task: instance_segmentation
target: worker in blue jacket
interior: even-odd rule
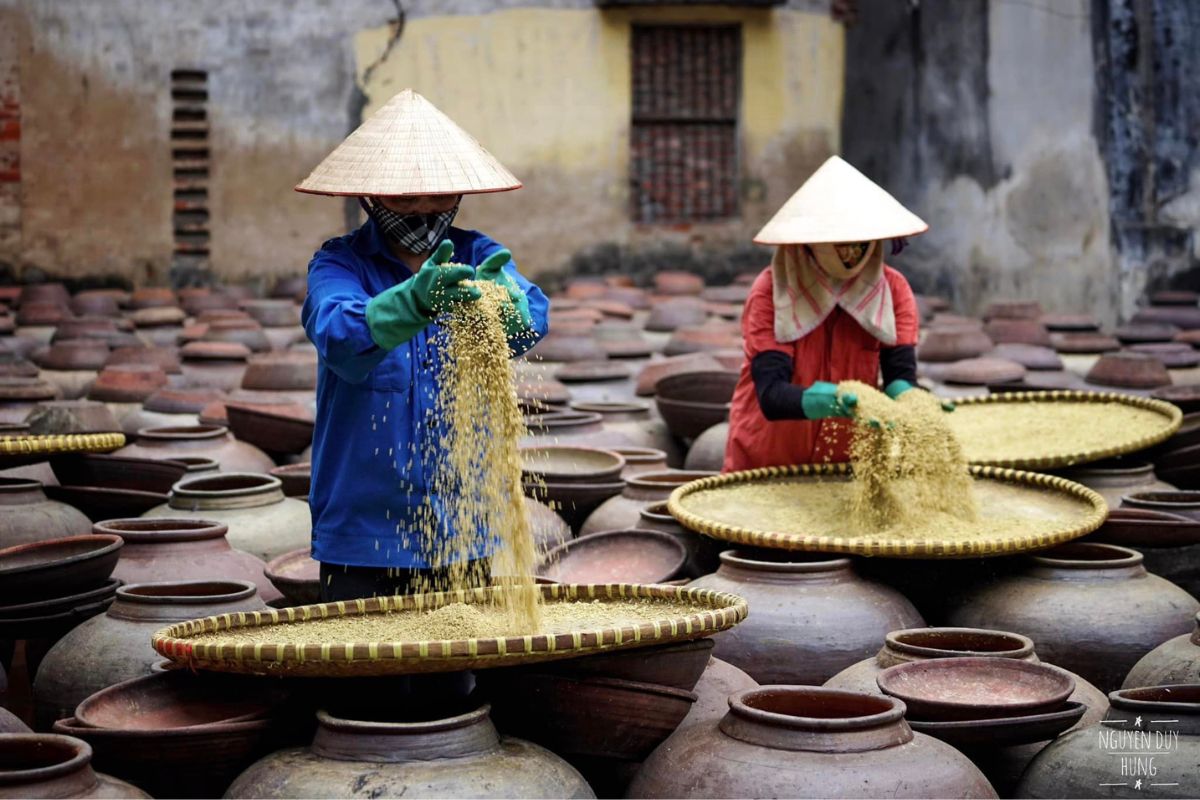
[[[510,347],[519,355],[547,333],[548,300],[537,287],[519,274],[508,250],[481,232],[451,227],[463,194],[519,189],[521,184],[480,145],[422,97],[408,89],[393,98],[331,153],[297,189],[306,192],[358,197],[369,219],[353,233],[327,241],[310,262],[302,324],[320,355],[310,497],[313,520],[313,556],[321,565],[321,594],[324,601],[407,593],[417,577],[434,569],[415,524],[423,506],[431,501],[435,509],[443,500],[429,493],[430,458],[436,458],[439,427],[434,410],[438,384],[437,321],[453,304],[474,302],[481,294],[463,280],[489,280],[505,286],[518,314],[506,316]],[[497,540],[482,544],[470,557],[484,575]]]

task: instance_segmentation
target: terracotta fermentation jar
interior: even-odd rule
[[[1126,677],[1122,688],[1134,688],[1167,684],[1200,683],[1200,613],[1196,618],[1196,627],[1191,633],[1178,636],[1163,643],[1138,661]]]
[[[711,472],[694,472],[674,470],[638,474],[625,479],[625,487],[619,495],[604,502],[584,522],[579,535],[584,536],[601,531],[633,528],[638,527],[640,511],[651,504],[666,501],[674,489],[686,483],[715,474]]]
[[[580,774],[566,762],[537,745],[499,735],[491,721],[487,705],[470,712],[448,718],[414,722],[392,722],[340,718],[318,711],[318,730],[309,748],[283,750],[263,758],[241,774],[226,792],[226,798],[389,798],[408,797],[469,798],[483,796],[503,798],[591,798],[595,796]]]
[[[38,481],[15,478],[0,478],[0,548],[40,541],[89,534],[91,530],[91,523],[85,515],[71,506],[48,499]]]
[[[721,565],[717,572],[694,581],[689,586],[733,593],[746,599],[753,610],[749,617],[735,628],[716,634],[714,655],[738,667],[762,684],[821,684],[847,667],[875,653],[888,631],[925,625],[921,617],[909,601],[893,589],[863,579],[855,572],[850,559],[781,551],[744,549],[724,551],[720,556]]]
[[[267,562],[282,554],[311,545],[311,512],[306,502],[285,496],[279,479],[266,474],[223,472],[210,475],[204,474],[182,480],[173,487],[167,504],[154,508],[144,514],[144,518],[195,516],[221,523],[228,527],[227,540],[232,547]]]
[[[140,429],[136,442],[118,450],[115,455],[160,459],[171,459],[181,456],[202,456],[216,459],[223,471],[236,472],[265,472],[275,466],[273,460],[265,453],[252,445],[234,439],[227,427],[214,425],[188,426]]]
[[[35,712],[38,730],[47,730],[56,720],[72,716],[77,705],[91,694],[124,680],[148,674],[162,658],[150,645],[153,632],[173,623],[222,613],[265,609],[254,584],[247,581],[209,581],[148,583],[125,586],[118,589],[116,599],[104,615],[94,617],[75,628],[49,650],[38,669],[34,685]]]
[[[1068,543],[1029,558],[1023,570],[966,592],[948,614],[948,624],[960,627],[994,627],[1031,637],[1041,658],[1080,675],[1105,692],[1119,687],[1126,674],[1140,658],[1167,640],[1190,631],[1200,603],[1179,587],[1144,570],[1142,555],[1128,548],[1092,543]]]
[[[627,798],[717,798],[734,797],[847,798],[919,797],[996,798],[990,783],[968,759],[949,745],[913,731],[904,719],[904,703],[893,698],[812,687],[766,686],[731,695],[728,711],[719,721],[696,725],[665,742],[646,761],[629,788]]]
[[[87,743],[72,737],[50,734],[12,734],[0,737],[0,798],[147,798],[151,797],[133,785],[94,771],[91,765],[92,749]]]
[[[1159,797],[1166,798],[1196,798],[1200,772],[1200,684],[1187,684],[1119,690],[1110,695],[1111,707],[1104,723],[1063,736],[1042,751],[1027,769],[1013,796],[1027,798]]]
[[[244,580],[255,584],[264,603],[282,596],[264,574],[265,563],[251,554],[232,549],[226,538],[228,526],[212,520],[168,517],[155,519],[132,518],[107,520],[95,523],[93,533],[119,535],[125,542],[112,575],[128,584],[169,581]]]
[[[1153,463],[1112,459],[1056,472],[1061,476],[1081,484],[1101,494],[1110,510],[1121,506],[1122,497],[1139,492],[1168,492],[1176,490],[1174,486],[1158,479],[1155,474]]]

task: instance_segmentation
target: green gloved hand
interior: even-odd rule
[[[506,313],[503,318],[506,333],[510,338],[527,333],[533,329],[533,320],[530,312],[528,299],[513,277],[503,269],[512,259],[510,250],[502,249],[487,257],[477,269],[475,274],[477,280],[492,282],[506,289],[512,304],[511,313]]]
[[[453,254],[453,244],[448,240],[444,240],[416,274],[405,281],[379,294],[368,302],[366,312],[368,326],[372,339],[382,348],[390,350],[411,339],[441,313],[449,309],[453,303],[475,301],[482,295],[477,288],[462,285],[461,281],[471,279],[475,273],[474,269],[466,265],[445,266]]]
[[[884,390],[885,394],[892,399],[895,400],[908,391],[917,387],[905,380],[899,379],[887,385]],[[944,412],[953,412],[955,409],[955,404],[948,400],[941,400],[941,407]]]
[[[816,382],[804,391],[801,400],[803,410],[807,418],[811,420],[830,418],[850,418],[854,416],[858,400],[856,395],[849,393],[839,394],[836,384],[825,382]]]

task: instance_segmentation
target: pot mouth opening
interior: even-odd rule
[[[181,496],[213,497],[254,494],[280,489],[282,485],[278,478],[266,474],[252,473],[219,473],[214,475],[204,475],[183,479],[172,488],[172,493]]]
[[[94,524],[94,529],[106,533],[116,534],[128,542],[141,543],[219,538],[227,533],[228,527],[216,521],[192,518],[168,518],[131,518],[108,520]]]
[[[646,518],[658,520],[667,520],[674,521],[675,518],[670,514],[667,502],[658,502],[650,505],[640,510],[640,515]]]
[[[177,456],[168,460],[175,462],[182,463],[188,468],[188,472],[195,472],[219,469],[220,465],[218,461],[212,458],[196,456]]]
[[[1200,491],[1176,491],[1174,492],[1139,492],[1128,495],[1127,498],[1137,503],[1145,503],[1169,507],[1178,506],[1190,506],[1200,504]]]
[[[20,478],[0,478],[0,493],[16,493],[42,489],[43,485],[40,481]]]
[[[465,698],[447,702],[445,698],[414,702],[412,697],[406,697],[403,703],[378,702],[361,699],[333,703],[328,708],[317,711],[318,721],[324,726],[333,730],[387,732],[400,734],[429,733],[466,727],[488,717],[490,713],[490,704],[479,705]]]
[[[1109,476],[1124,475],[1137,472],[1145,472],[1152,469],[1153,465],[1147,461],[1126,461],[1118,459],[1106,459],[1072,468],[1070,472]]]
[[[58,734],[9,734],[0,745],[0,784],[24,782],[32,778],[46,779],[71,773],[87,765],[91,757],[91,748],[87,743]]]
[[[886,637],[887,646],[902,652],[933,657],[946,653],[958,655],[982,655],[998,657],[1020,658],[1033,654],[1034,646],[1032,640],[1019,634],[982,629],[958,628],[917,628],[890,632]]]
[[[143,428],[138,431],[138,438],[156,440],[200,440],[218,438],[228,433],[228,427],[216,425],[196,425],[194,426],[172,426]]]
[[[853,728],[866,728],[902,719],[905,708],[902,702],[887,696],[810,686],[765,686],[736,693],[729,698],[729,706],[735,715],[765,723],[803,729],[836,727]]]
[[[649,403],[626,402],[599,402],[579,402],[571,404],[571,408],[576,411],[586,413],[612,414],[617,413],[649,413],[650,409]]]
[[[246,581],[234,581],[195,581],[159,582],[132,584],[118,588],[117,595],[119,599],[140,604],[208,604],[220,602],[232,602],[250,598],[255,595],[257,588],[253,583]]]
[[[1191,706],[1190,713],[1200,714],[1200,683],[1190,683],[1188,684],[1168,685],[1117,690],[1110,694],[1110,700],[1115,706],[1135,707],[1146,704],[1180,706]]]
[[[848,568],[852,561],[847,557],[834,557],[829,554],[812,553],[743,547],[724,551],[719,554],[721,564],[748,570],[771,572],[797,572],[806,573]]]
[[[654,448],[617,446],[617,447],[606,448],[625,457],[629,462],[638,463],[665,460],[667,455],[664,451]]]
[[[1034,561],[1047,566],[1069,569],[1112,568],[1137,566],[1143,562],[1142,554],[1132,549],[1115,545],[1087,542],[1070,542],[1033,555]]]
[[[632,487],[652,489],[660,489],[665,486],[680,486],[704,478],[718,474],[714,472],[705,471],[668,470],[641,473],[626,479],[626,484]]]

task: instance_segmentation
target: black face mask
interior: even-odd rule
[[[424,214],[399,214],[388,209],[374,198],[360,198],[360,203],[369,216],[376,222],[385,238],[406,252],[414,254],[421,254],[432,250],[443,240],[457,213],[459,206],[458,202],[449,211]]]

